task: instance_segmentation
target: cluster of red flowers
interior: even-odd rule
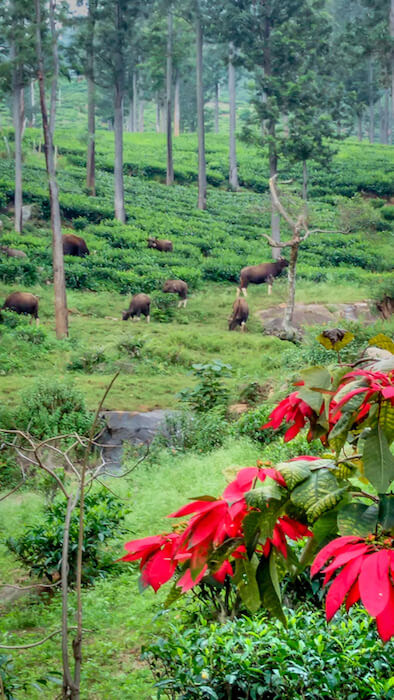
[[[354,536],[344,536],[334,540],[321,550],[315,559],[311,568],[311,577],[321,571],[325,574],[323,585],[327,583],[340,568],[341,570],[331,584],[326,600],[326,614],[328,622],[332,618],[344,601],[348,611],[357,601],[361,600],[369,614],[376,619],[378,631],[383,641],[388,641],[394,634],[394,540],[390,537],[380,540],[373,535],[369,535],[365,538]],[[331,563],[324,567],[327,562]]]
[[[340,385],[331,400],[328,414],[329,432],[342,415],[341,410],[354,396],[364,394],[362,401],[358,409],[354,423],[360,423],[368,414],[371,407],[371,401],[379,398],[384,401],[389,400],[394,407],[394,371],[384,373],[376,371],[356,370],[345,375]],[[262,429],[271,427],[275,429],[279,428],[283,420],[291,424],[287,430],[284,437],[285,442],[292,440],[308,422],[313,427],[319,417],[311,407],[295,391],[279,403],[269,416],[270,420],[262,426]],[[347,384],[352,384],[358,380],[362,380],[364,385],[352,388],[342,396],[343,391]],[[312,439],[312,432],[308,431],[308,439]],[[324,403],[322,402],[320,414],[324,411]],[[302,381],[295,384],[299,386],[305,385]],[[341,395],[340,401],[335,400],[337,395]],[[326,436],[320,438],[324,441]]]
[[[151,586],[156,591],[173,576],[178,566],[187,565],[177,583],[183,593],[200,582],[207,573],[209,568],[208,562],[214,550],[228,540],[233,540],[234,547],[231,552],[231,559],[242,558],[246,552],[244,543],[242,526],[245,516],[252,510],[246,502],[245,495],[258,480],[263,482],[267,477],[276,481],[281,487],[286,488],[286,483],[281,474],[273,468],[248,467],[239,471],[235,479],[227,486],[220,499],[202,499],[191,502],[167,517],[176,518],[192,515],[187,525],[183,531],[143,538],[126,543],[125,548],[128,553],[120,560],[127,561],[139,561],[143,584]],[[287,554],[286,536],[294,541],[311,534],[307,527],[287,516],[280,517],[274,528],[272,538],[267,539],[260,552],[267,557],[272,547],[276,547],[286,558]],[[221,563],[220,567],[209,572],[217,581],[223,583],[227,575],[233,576],[233,566],[228,558]]]

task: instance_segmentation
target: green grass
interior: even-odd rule
[[[120,565],[126,568],[121,575],[99,581],[83,593],[85,640],[81,699],[90,700],[134,700],[138,697],[144,700],[155,697],[150,672],[139,660],[140,646],[149,640],[152,633],[165,630],[168,614],[155,617],[161,610],[167,591],[162,589],[157,595],[148,590],[141,596],[138,591],[138,573]],[[106,480],[111,489],[131,503],[131,512],[127,517],[127,524],[130,529],[130,539],[167,530],[170,526],[165,516],[198,493],[220,494],[226,482],[222,472],[230,464],[245,466],[253,464],[262,450],[244,440],[229,441],[227,445],[210,456],[161,454],[160,460],[149,466],[142,464],[127,482],[117,479]],[[59,626],[60,598],[57,593],[50,602],[29,597],[11,606],[3,606],[1,626],[3,644],[16,644],[38,639]],[[45,507],[42,497],[27,491],[3,501],[0,519],[2,538],[20,533],[25,525],[39,517],[41,509]],[[33,679],[60,670],[60,643],[58,637],[42,646],[14,655],[15,669],[25,678]],[[22,572],[11,555],[1,543],[0,548],[1,581],[5,582],[23,578]],[[18,694],[18,700],[53,700],[57,688],[51,684],[47,689]],[[123,545],[120,541],[113,546],[114,558],[122,555]],[[72,624],[75,599],[73,593],[70,597],[70,624]],[[175,608],[171,615],[176,617],[180,614]]]

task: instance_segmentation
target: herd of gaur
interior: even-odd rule
[[[286,259],[281,258],[276,261],[242,268],[240,274],[239,287],[237,287],[237,297],[233,304],[232,314],[228,321],[229,330],[234,330],[239,326],[243,332],[249,315],[249,307],[245,298],[247,294],[247,288],[250,283],[259,284],[264,283],[268,284],[268,294],[271,294],[273,281],[289,263]],[[30,293],[17,291],[9,295],[1,308],[21,314],[27,314],[36,319],[36,324],[39,325],[39,298]],[[129,318],[140,318],[142,314],[150,322],[150,296],[144,293],[137,293],[132,298],[128,310],[123,312],[122,317],[125,321]],[[89,250],[84,239],[73,234],[63,234],[63,255],[82,257],[89,255]],[[188,290],[188,285],[184,280],[166,280],[161,291],[168,293],[177,294],[179,298],[178,307],[186,307]],[[173,241],[148,237],[147,246],[162,252],[173,252]],[[0,251],[9,257],[22,258],[27,257],[23,251],[0,245]]]

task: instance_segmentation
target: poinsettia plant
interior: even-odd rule
[[[129,542],[125,546],[127,553],[121,560],[140,562],[142,587],[150,586],[156,591],[171,578],[175,581],[168,598],[169,603],[191,589],[210,586],[216,596],[224,589],[227,604],[231,594],[253,612],[263,606],[286,624],[281,602],[280,579],[289,570],[294,577],[313,561],[311,575],[324,574],[323,585],[331,584],[326,601],[327,620],[331,618],[343,603],[349,608],[360,600],[377,622],[378,632],[385,642],[394,634],[394,457],[390,449],[394,436],[394,354],[387,359],[360,367],[338,366],[333,368],[313,367],[301,372],[294,391],[277,406],[262,429],[269,427],[278,428],[284,420],[289,426],[284,439],[292,440],[302,428],[308,427],[308,440],[319,438],[328,452],[321,457],[302,456],[274,465],[260,461],[256,466],[243,468],[236,473],[219,498],[202,495],[168,516],[176,521],[170,532]],[[304,539],[304,547],[299,557],[289,543]]]

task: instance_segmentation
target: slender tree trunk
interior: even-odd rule
[[[283,133],[286,139],[287,138],[289,137],[289,118],[287,114],[283,114],[282,116],[283,124]]]
[[[86,182],[88,193],[92,196],[96,195],[95,186],[95,94],[94,71],[94,37],[96,17],[97,0],[89,0],[88,13],[88,29],[87,52],[87,77],[88,99],[88,134],[87,157],[87,165]]]
[[[139,106],[138,127],[138,131],[141,133],[145,132],[144,131],[144,105],[145,107],[144,99],[141,98],[139,101]]]
[[[357,116],[358,135],[358,140],[361,142],[363,138],[362,125],[362,116],[363,115],[359,114]]]
[[[267,121],[266,128],[263,123],[263,135],[266,130],[269,137],[269,156],[270,178],[276,176],[277,170],[278,157],[276,147],[276,137],[275,122],[272,118]],[[271,26],[269,16],[265,21],[265,29],[264,33],[266,46],[263,59],[264,76],[270,78],[272,74],[270,42]],[[276,210],[273,203],[272,194],[271,195],[271,236],[274,241],[280,242],[280,216]],[[272,256],[274,260],[280,259],[281,251],[279,247],[272,247]],[[268,100],[266,92],[263,90],[263,101],[267,102]]]
[[[384,136],[383,143],[388,145],[390,141],[390,104],[389,89],[387,87],[384,94],[384,102],[383,111],[384,117],[383,138]]]
[[[35,88],[33,79],[30,83],[29,91],[30,93],[30,106],[31,110],[29,123],[29,127],[34,127],[35,125]]]
[[[234,46],[232,42],[230,42],[229,47],[228,81],[229,97],[229,184],[231,189],[235,191],[239,189],[236,152],[236,91],[235,68],[233,63],[234,51]]]
[[[13,71],[13,112],[14,134],[14,159],[15,163],[14,198],[14,228],[17,233],[22,233],[22,201],[23,197],[22,190],[22,123],[23,119],[22,108],[22,96],[21,67],[16,63],[17,59],[15,45],[12,48],[12,54],[15,64]]]
[[[215,84],[214,106],[214,133],[218,134],[219,132],[219,84],[217,81]]]
[[[175,83],[174,106],[174,136],[176,137],[180,135],[180,81],[179,76],[177,71],[176,76]]]
[[[54,151],[52,133],[49,127],[45,96],[44,71],[41,31],[41,13],[40,0],[35,0],[36,24],[36,44],[40,101],[44,139],[44,148],[49,184],[53,253],[53,263],[55,306],[56,335],[58,339],[68,336],[68,318],[65,283],[62,234],[58,192],[54,161]],[[51,39],[56,42],[56,35]]]
[[[115,159],[114,170],[115,192],[115,198],[114,202],[115,210],[115,218],[125,224],[126,219],[124,203],[123,159],[123,127],[122,90],[118,82],[115,86],[114,105],[114,121],[115,143]]]
[[[202,210],[206,210],[206,190],[207,186],[206,175],[205,140],[204,115],[203,67],[203,34],[200,14],[199,3],[197,3],[196,30],[196,52],[197,56],[196,65],[197,101],[198,146],[198,208]]]
[[[394,141],[393,135],[394,131],[394,0],[391,0],[390,7],[389,26],[390,36],[392,41],[391,58],[391,109],[390,132],[390,137],[389,142],[393,143]]]
[[[161,117],[160,108],[160,104],[159,95],[157,95],[156,102],[156,123],[155,125],[156,129],[156,133],[160,133],[160,115]]]
[[[166,129],[166,109],[164,100],[161,97],[160,102],[160,120],[159,118],[160,126],[160,133],[165,133]]]
[[[374,103],[373,84],[373,66],[372,57],[370,57],[369,62],[368,80],[369,90],[369,139],[370,143],[374,143],[375,124],[374,117],[374,111],[375,107]]]
[[[127,123],[127,131],[131,133],[134,132],[133,111],[133,99],[131,95],[129,98],[129,109]]]
[[[58,51],[58,47],[56,25],[55,11],[56,9],[56,0],[49,0],[49,14],[50,28],[52,41],[53,74],[51,84],[49,128],[51,133],[52,141],[54,137],[56,112],[56,104],[58,81],[59,68]]]
[[[294,314],[295,300],[296,276],[296,268],[299,248],[299,244],[295,243],[290,248],[290,258],[288,270],[288,297],[283,320],[283,328],[290,338],[294,335],[293,318]]]
[[[303,164],[303,182],[302,197],[305,203],[307,200],[307,196],[308,176],[307,167],[307,163],[304,159]]]
[[[137,131],[138,117],[138,89],[137,72],[133,70],[132,81],[132,90],[133,98],[132,102],[133,110],[133,119],[134,131]]]
[[[172,139],[172,51],[173,29],[173,19],[171,6],[168,11],[168,15],[167,22],[168,26],[167,43],[167,57],[166,80],[166,90],[167,112],[166,128],[167,134],[167,158],[166,181],[166,185],[172,185],[174,181],[173,152]]]

